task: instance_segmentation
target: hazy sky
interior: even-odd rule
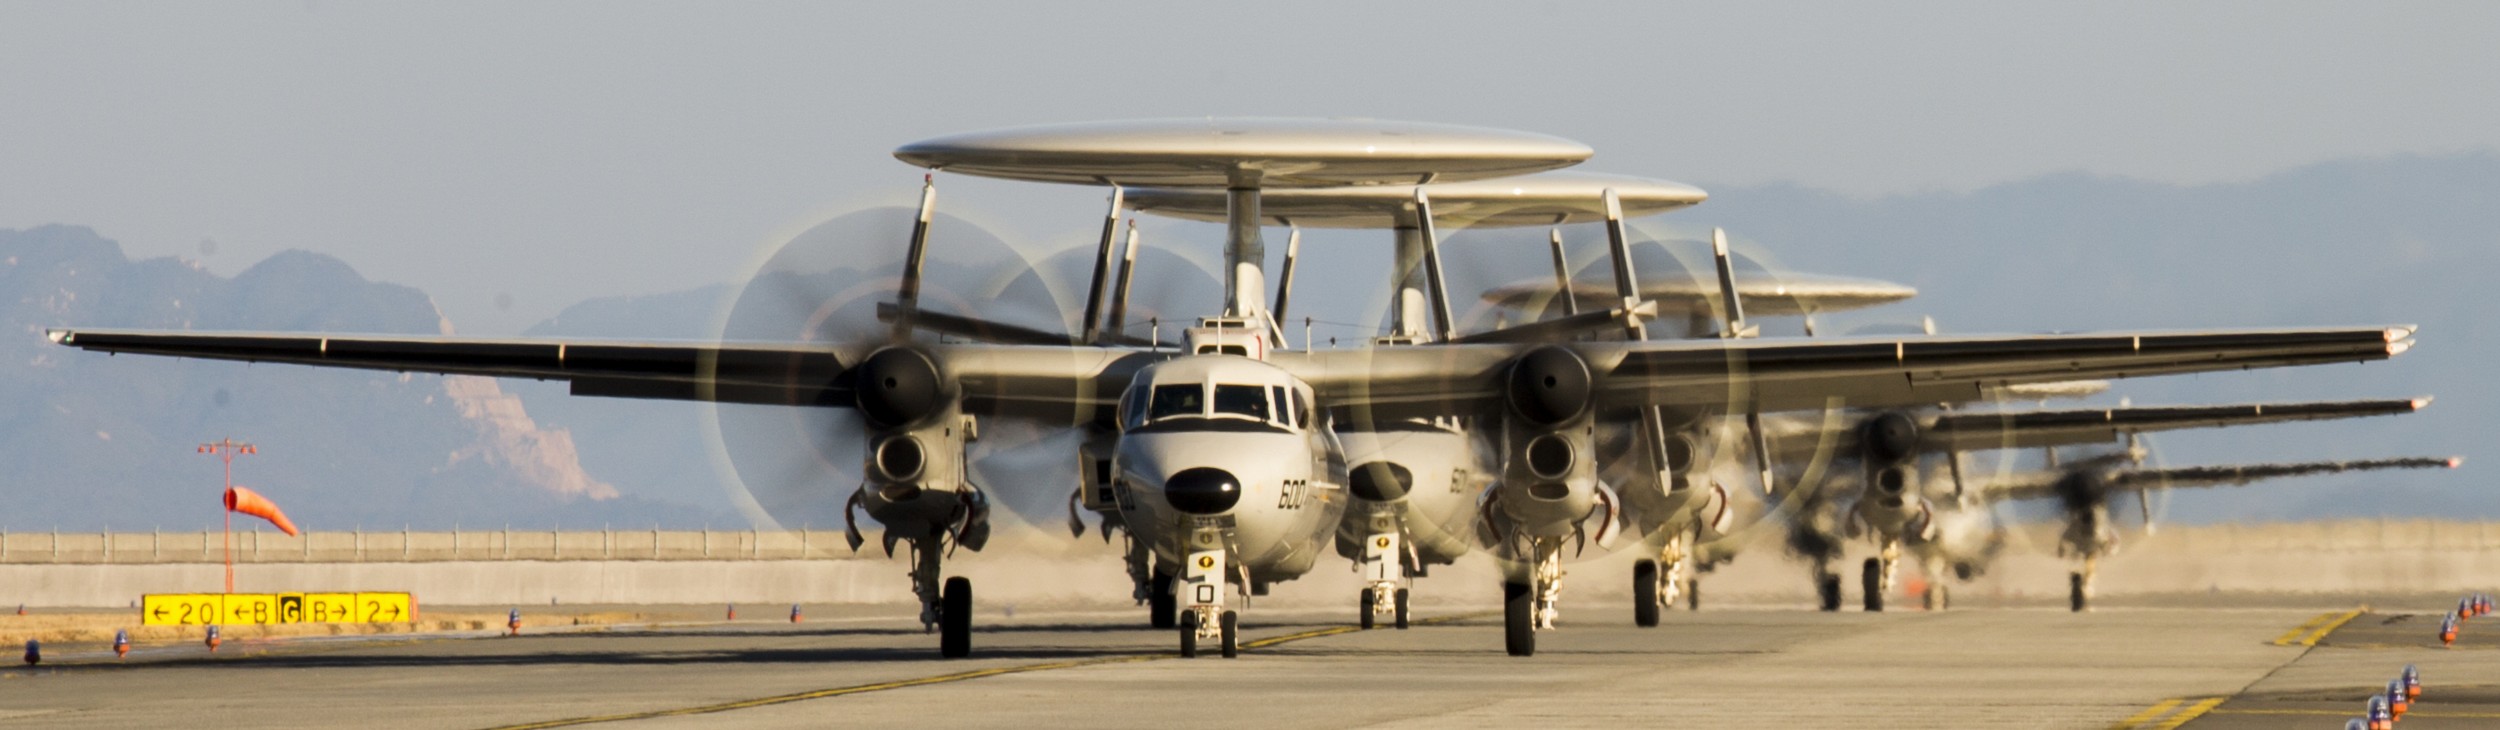
[[[1879,3],[1147,3],[841,4],[415,3],[296,2],[195,4],[0,3],[0,227],[90,224],[138,255],[190,255],[229,275],[286,247],[337,254],[371,277],[429,291],[466,334],[510,334],[586,296],[656,292],[738,277],[761,239],[818,211],[911,194],[918,175],[886,154],[911,139],[983,127],[1118,117],[1212,115],[1374,116],[1522,128],[1575,138],[1600,150],[1590,168],[1720,185],[1789,181],[1865,195],[1975,187],[2054,171],[2079,170],[2173,182],[2235,181],[2322,159],[2500,147],[2500,3],[1925,3],[1910,9]],[[1095,224],[1095,190],[969,183],[950,187],[948,200],[1044,214],[1038,229],[1078,233]]]

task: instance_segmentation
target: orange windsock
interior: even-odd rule
[[[231,487],[224,493],[224,503],[227,510],[264,518],[289,536],[296,536],[300,533],[296,527],[275,504],[263,496],[247,488],[241,487]]]

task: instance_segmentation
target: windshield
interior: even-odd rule
[[[1263,421],[1270,420],[1270,408],[1265,387],[1254,385],[1215,385],[1214,410],[1217,414],[1243,416]]]
[[[1154,386],[1146,420],[1152,420],[1177,416],[1200,416],[1205,414],[1204,388],[1197,383]]]

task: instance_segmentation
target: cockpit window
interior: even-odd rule
[[[1132,387],[1124,395],[1119,406],[1119,418],[1124,427],[1132,428],[1143,423],[1145,419],[1145,400],[1149,389],[1145,387]]]
[[[1243,416],[1263,421],[1271,420],[1271,412],[1265,387],[1253,385],[1215,385],[1214,410],[1217,414]]]
[[[1293,411],[1288,408],[1289,401],[1284,386],[1270,386],[1270,402],[1276,407],[1278,420],[1290,426],[1300,426],[1301,424],[1291,420]]]
[[[1154,386],[1148,410],[1147,420],[1178,416],[1201,416],[1205,414],[1205,396],[1203,386],[1197,383],[1160,385]]]
[[[1303,427],[1308,428],[1313,424],[1313,417],[1310,406],[1299,389],[1289,390],[1297,423]]]

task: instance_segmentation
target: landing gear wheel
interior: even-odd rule
[[[1863,600],[1864,610],[1868,612],[1880,612],[1884,610],[1884,597],[1882,587],[1882,572],[1880,562],[1877,558],[1868,558],[1863,562],[1862,578]]]
[[[1512,656],[1532,656],[1535,651],[1535,591],[1527,584],[1505,582],[1503,586],[1505,622],[1505,645],[1507,653]]]
[[[1361,629],[1370,630],[1374,628],[1376,622],[1375,611],[1377,595],[1375,590],[1371,588],[1361,589],[1359,601],[1359,624]]]
[[[1633,595],[1635,624],[1639,627],[1654,627],[1658,625],[1660,610],[1658,590],[1658,565],[1655,561],[1645,560],[1636,561],[1633,567]]]
[[[1924,594],[1924,609],[1931,611],[1943,611],[1948,608],[1949,600],[1948,590],[1945,584],[1939,582],[1930,585]]]
[[[2071,612],[2084,612],[2089,609],[2088,600],[2085,588],[2085,578],[2081,572],[2070,573],[2070,596]]]
[[[961,658],[970,656],[973,595],[969,578],[954,577],[946,580],[943,586],[939,619],[941,639],[941,656],[945,658]]]
[[[1237,612],[1227,610],[1222,613],[1219,620],[1221,639],[1221,657],[1229,659],[1237,657],[1239,648],[1238,639],[1238,619]]]
[[[1187,624],[1179,627],[1179,653],[1182,658],[1194,658],[1198,655],[1197,646],[1197,618],[1193,611],[1191,619]]]
[[[1171,575],[1158,570],[1151,576],[1149,602],[1151,627],[1159,629],[1173,629],[1176,625],[1177,602],[1173,590],[1173,579]]]
[[[1839,610],[1842,598],[1841,593],[1840,578],[1835,574],[1826,573],[1817,576],[1817,587],[1820,600],[1820,610],[1824,612],[1835,612]]]
[[[1698,589],[1699,583],[1698,577],[1687,581],[1685,594],[1687,598],[1688,609],[1692,611],[1698,611],[1701,606]]]
[[[1409,589],[1400,588],[1396,590],[1393,596],[1394,608],[1394,625],[1396,629],[1403,630],[1409,628],[1410,624],[1409,615]]]

